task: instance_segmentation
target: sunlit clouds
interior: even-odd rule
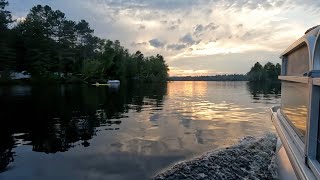
[[[163,54],[170,67],[170,75],[212,75],[222,73],[246,73],[255,61],[268,62],[280,62],[278,55],[296,39],[300,37],[309,28],[317,24],[320,17],[320,0],[309,0],[305,1],[299,0],[219,0],[215,1],[195,0],[110,0],[71,0],[67,2],[60,0],[54,2],[46,0],[34,1],[11,0],[10,9],[15,16],[20,18],[27,13],[30,8],[38,3],[51,5],[53,9],[59,9],[65,12],[67,16],[75,20],[85,19],[89,21],[96,34],[100,37],[118,40],[132,52],[139,50],[146,55]]]

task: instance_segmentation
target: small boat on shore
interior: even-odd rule
[[[117,85],[115,84],[120,85],[120,81],[118,80],[109,80],[108,79],[107,84],[113,85]]]
[[[109,87],[114,88],[119,88],[120,86],[120,81],[118,80],[108,80],[107,82],[109,85]]]
[[[271,108],[271,119],[274,125],[278,135],[278,139],[276,151],[279,179],[320,179],[320,111],[320,48],[320,25],[310,29],[300,38],[291,45],[281,54],[282,64],[281,74],[279,78],[281,81],[281,106],[276,106]]]

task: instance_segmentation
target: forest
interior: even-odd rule
[[[158,54],[154,56],[146,57],[139,51],[130,54],[129,50],[122,46],[118,40],[113,41],[96,37],[88,22],[84,20],[77,22],[67,19],[64,13],[59,10],[53,10],[52,7],[39,5],[33,7],[24,19],[19,21],[13,19],[11,13],[6,9],[9,4],[7,0],[0,0],[0,83],[9,80],[12,72],[26,72],[31,75],[32,81],[47,82],[52,81],[59,82],[63,82],[104,81],[108,79],[133,79],[145,82],[158,82],[167,80],[169,70],[163,56]]]

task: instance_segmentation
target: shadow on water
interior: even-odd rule
[[[13,138],[10,133],[8,133],[5,131],[1,131],[0,134],[0,144],[1,142],[0,149],[0,173],[5,170],[5,169],[9,164],[9,163],[13,162],[14,158],[13,160],[14,153],[12,151],[12,150],[14,147],[14,142]]]
[[[141,112],[142,106],[149,102],[150,107],[161,109],[164,96],[167,92],[167,84],[133,84],[121,85],[119,89],[104,87],[97,87],[84,85],[80,86],[68,85],[62,86],[40,87],[20,86],[4,87],[0,89],[0,115],[1,119],[0,132],[0,172],[4,170],[13,159],[13,154],[12,149],[20,143],[32,146],[33,151],[39,152],[52,153],[68,151],[71,148],[79,145],[85,147],[90,146],[89,140],[93,138],[96,134],[98,127],[105,127],[98,129],[112,130],[117,130],[121,129],[122,118],[126,117],[126,113],[130,111]],[[150,99],[153,101],[147,101],[144,99]]]
[[[274,82],[270,82],[266,81],[268,82],[248,82],[247,84],[247,88],[248,90],[251,94],[253,99],[256,100],[268,99],[275,98],[279,98],[281,95],[281,82],[279,81]]]

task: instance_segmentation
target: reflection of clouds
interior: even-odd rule
[[[85,116],[78,111],[73,113],[73,119],[67,123],[55,118],[56,123],[52,132],[63,132],[58,139],[67,139],[67,135],[75,138],[64,143],[71,143],[76,147],[67,152],[47,155],[43,158],[54,157],[49,165],[55,167],[55,172],[62,170],[61,175],[75,173],[73,178],[84,177],[91,179],[98,179],[102,177],[108,179],[147,179],[147,175],[151,175],[174,162],[211,150],[232,144],[238,141],[237,139],[246,135],[259,135],[274,129],[269,119],[268,110],[270,106],[263,101],[259,101],[254,104],[244,82],[173,82],[168,84],[168,91],[162,90],[157,97],[152,90],[147,96],[148,91],[136,93],[129,96],[132,101],[124,101],[127,111],[112,111],[119,99],[107,99],[108,104],[103,109],[99,106],[93,106],[90,117],[96,121],[89,121],[89,116]],[[22,161],[32,162],[33,166],[42,166],[44,161],[38,162],[42,153],[34,154],[33,159],[21,152]],[[80,138],[86,138],[91,145],[86,148],[80,145]],[[72,128],[76,130],[66,134],[66,128]],[[48,172],[41,171],[44,175],[40,178],[49,177]],[[99,98],[88,97],[88,100],[96,100],[99,105]],[[93,136],[88,138],[87,130],[94,130],[88,134]],[[81,136],[77,131],[85,132]],[[168,96],[162,97],[166,92]],[[104,131],[106,128],[111,131]],[[18,148],[25,148],[24,145]],[[97,131],[92,127],[97,127]],[[51,169],[48,167],[43,170]],[[30,167],[22,167],[27,169]]]
[[[267,116],[269,106],[263,101],[253,104],[245,83],[233,82],[228,83],[222,82],[174,82],[168,84],[168,94],[163,103],[160,109],[154,108],[156,102],[151,98],[144,98],[141,112],[137,113],[129,112],[128,116],[128,120],[123,120],[121,135],[124,135],[118,138],[123,146],[116,148],[114,146],[112,152],[120,152],[135,153],[143,155],[162,154],[177,152],[184,153],[188,152],[199,153],[209,150],[217,146],[222,146],[230,144],[245,135],[254,135],[273,130],[273,127]]]

